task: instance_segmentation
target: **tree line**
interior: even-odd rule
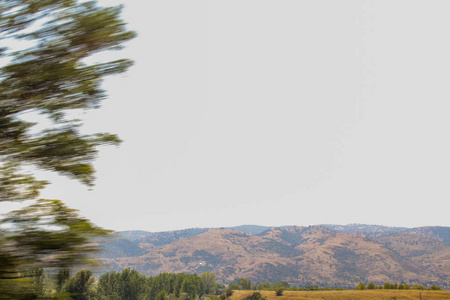
[[[216,275],[212,272],[205,272],[200,274],[170,273],[162,273],[156,276],[147,276],[133,269],[128,268],[119,272],[115,271],[107,272],[96,278],[93,275],[92,271],[87,269],[80,270],[72,277],[67,270],[58,272],[57,274],[47,273],[42,269],[37,269],[30,275],[33,279],[34,299],[47,299],[52,298],[82,300],[190,300],[210,299],[224,300],[230,297],[234,290],[253,290],[257,291],[266,290],[274,291],[276,296],[282,296],[284,291],[344,290],[340,288],[323,288],[313,285],[302,287],[292,286],[286,281],[257,283],[252,285],[251,280],[246,278],[237,278],[227,286],[217,282]],[[362,283],[358,285],[357,290],[374,289],[412,289],[425,290],[424,285],[392,284],[387,282],[380,286],[370,283],[366,285]],[[249,300],[255,299],[261,295],[256,292],[250,296]],[[427,289],[433,290],[440,290],[440,288],[434,285]]]
[[[397,284],[399,283],[392,283],[386,282],[382,285],[377,285],[371,282],[366,286],[364,283],[360,283],[357,287],[357,290],[374,289],[385,289],[406,290],[424,290],[428,289],[425,286],[421,285],[410,285],[403,283]],[[441,290],[441,288],[435,285],[433,285],[428,288],[430,290]]]
[[[97,280],[93,275],[92,271],[87,269],[79,270],[74,276],[70,276],[68,272],[59,272],[56,274],[47,274],[41,269],[37,269],[33,275],[33,283],[35,299],[61,298],[79,300],[123,300],[142,300],[146,299],[157,300],[189,300],[200,299],[205,295],[217,295],[225,292],[226,288],[225,285],[217,283],[215,274],[211,272],[206,272],[199,275],[180,273],[176,274],[172,273],[162,273],[156,276],[146,276],[133,269],[125,269],[119,272],[113,271],[102,274]]]

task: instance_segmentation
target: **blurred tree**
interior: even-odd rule
[[[96,108],[105,97],[105,93],[100,86],[103,76],[123,72],[131,65],[131,61],[125,59],[88,65],[84,62],[86,58],[100,51],[120,49],[123,42],[134,37],[133,33],[125,30],[124,23],[119,19],[120,7],[104,8],[96,6],[96,1],[79,2],[74,0],[57,1],[53,0],[0,0],[0,38],[13,44],[15,40],[29,40],[33,42],[33,47],[20,50],[2,48],[1,55],[9,57],[10,63],[0,68],[0,148],[1,170],[0,201],[26,200],[35,197],[46,182],[36,180],[31,174],[22,174],[21,166],[28,165],[60,173],[79,180],[88,185],[92,185],[94,178],[93,160],[97,152],[96,147],[101,144],[116,144],[120,141],[115,135],[107,134],[82,135],[79,131],[80,124],[78,120],[67,119],[67,112],[71,110]],[[54,125],[41,131],[30,133],[36,124],[19,118],[27,112],[35,112],[48,117]],[[37,21],[43,23],[39,27]]]
[[[0,56],[4,62],[0,69],[0,201],[20,201],[37,199],[40,191],[48,182],[36,178],[30,170],[44,170],[53,171],[77,180],[89,186],[93,186],[94,176],[93,162],[97,153],[97,146],[105,144],[117,144],[121,141],[114,135],[102,133],[87,135],[80,133],[81,121],[70,118],[70,111],[97,108],[106,95],[100,86],[104,76],[123,72],[133,63],[125,59],[88,65],[85,59],[101,51],[121,49],[124,42],[134,37],[134,33],[126,30],[124,22],[119,18],[121,7],[106,8],[97,6],[96,1],[58,0],[0,0],[0,41],[11,48],[0,47]],[[41,200],[36,203],[16,212],[9,213],[2,221],[0,232],[0,299],[30,299],[39,294],[31,278],[36,267],[41,268],[55,267],[63,269],[81,263],[94,248],[89,242],[90,238],[106,232],[79,216],[58,200]],[[39,124],[24,120],[27,113],[40,114],[52,122],[42,130]]]
[[[96,244],[91,243],[91,239],[105,234],[109,232],[93,225],[90,221],[79,216],[76,210],[68,208],[60,200],[44,200],[40,199],[34,204],[18,210],[8,213],[0,223],[14,224],[8,231],[7,239],[14,248],[20,251],[20,256],[22,260],[26,260],[26,269],[33,265],[33,268],[47,268],[52,267],[62,270],[78,265],[89,262],[89,255],[97,250]]]

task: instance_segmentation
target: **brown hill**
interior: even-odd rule
[[[254,282],[286,280],[292,284],[303,285],[314,284],[347,287],[356,285],[360,282],[374,282],[380,284],[387,281],[424,284],[431,283],[445,286],[450,279],[450,246],[435,239],[405,233],[383,234],[373,235],[372,239],[360,234],[337,232],[321,226],[303,227],[272,228],[258,235],[254,235],[227,229],[211,229],[192,236],[182,237],[160,244],[143,240],[140,247],[147,252],[139,257],[127,257],[104,259],[109,265],[109,269],[121,269],[129,267],[150,275],[156,275],[162,272],[172,272],[201,273],[207,271],[213,271],[221,282],[228,282],[241,277],[249,278]]]

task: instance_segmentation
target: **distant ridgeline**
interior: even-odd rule
[[[291,226],[273,227],[246,225],[229,228],[199,228],[162,232],[129,231],[116,233],[116,239],[102,240],[100,243],[105,251],[97,256],[107,265],[104,271],[120,271],[126,268],[134,269],[143,274],[154,276],[164,272],[175,273],[200,274],[204,272],[214,272],[219,282],[228,284],[239,278],[247,278],[256,283],[285,281],[297,286],[309,286],[353,288],[361,283],[366,285],[372,283],[377,286],[390,282],[411,286],[422,285],[429,287],[435,285],[446,289],[450,288],[450,227],[422,227],[416,228],[388,227],[372,225],[350,224],[352,225],[324,225],[304,227]]]

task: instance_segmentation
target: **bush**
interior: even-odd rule
[[[283,289],[280,288],[275,291],[276,296],[282,296],[283,294]]]
[[[362,283],[360,283],[357,288],[357,290],[362,290],[366,289],[365,285]]]
[[[432,285],[430,288],[430,290],[441,290],[441,288],[435,285]]]
[[[225,294],[227,297],[231,297],[233,293],[233,290],[230,288],[228,288],[225,293]]]
[[[248,296],[243,299],[245,300],[258,300],[265,299],[261,294],[260,292],[254,292],[253,294]]]

